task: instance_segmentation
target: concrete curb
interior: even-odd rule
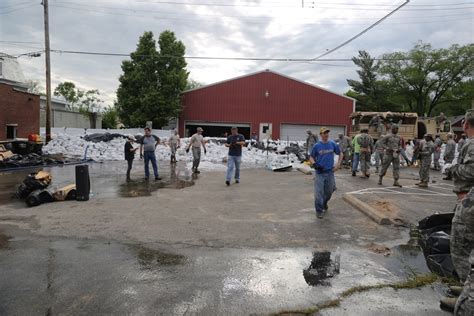
[[[377,223],[381,225],[387,225],[391,224],[391,220],[389,218],[382,214],[374,208],[354,196],[353,194],[345,193],[343,196],[343,200],[344,200],[353,206],[373,220]]]

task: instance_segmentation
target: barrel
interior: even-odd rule
[[[89,200],[90,188],[90,180],[89,176],[88,165],[79,165],[75,167],[76,185],[76,200],[79,201],[87,201]]]

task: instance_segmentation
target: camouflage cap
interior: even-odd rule
[[[396,124],[392,124],[391,129],[397,129],[400,127]]]
[[[426,138],[427,137],[431,137],[429,138],[433,139],[433,135],[429,133],[427,133],[423,136]]]

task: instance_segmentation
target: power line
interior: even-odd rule
[[[158,55],[149,55],[141,54],[143,55],[133,54],[137,57],[146,57],[169,58],[181,58],[199,60],[217,60],[240,61],[266,61],[289,62],[352,62],[352,58],[320,58],[316,60],[313,58],[276,58],[254,57],[232,57],[210,56],[196,56]],[[132,54],[120,53],[100,52],[67,50],[51,49],[51,52],[61,54],[70,54],[87,55],[111,57],[130,57]],[[370,58],[375,61],[400,61],[411,60],[410,58]],[[44,50],[37,51],[16,55],[16,57],[25,56],[29,56],[44,53]]]
[[[356,39],[364,34],[379,24],[399,10],[410,2],[407,0],[405,2],[377,21],[365,29],[349,39],[332,49],[314,58],[314,60],[317,60],[341,48]]]
[[[101,11],[90,9],[72,7],[68,5],[50,5],[50,7],[65,9],[69,9],[78,11],[119,16],[135,17],[164,20],[171,20],[184,21],[188,22],[192,20],[203,21],[211,21],[207,18],[233,18],[256,19],[265,19],[270,20],[274,17],[269,17],[265,18],[261,17],[236,16],[218,15],[186,15],[190,18],[178,17],[171,17],[164,15],[149,15],[133,14],[114,12]],[[301,23],[299,21],[307,19],[300,19],[296,22],[290,23],[277,23],[281,25],[292,25],[296,24],[301,25],[365,25],[368,23],[337,23],[329,22],[325,23],[321,22]],[[386,23],[391,25],[402,24],[410,24],[439,23],[439,20],[432,20],[434,21],[410,22],[400,22]],[[445,15],[448,16],[469,16],[472,14],[457,14],[455,15]],[[252,24],[268,24],[265,22],[245,22]],[[450,20],[443,20],[443,22],[450,21],[458,21],[464,19],[454,19]],[[429,18],[430,16],[425,17],[407,17],[410,18]],[[445,16],[433,16],[437,18]],[[130,9],[131,12],[136,10]],[[348,19],[340,19],[344,21]]]
[[[9,10],[1,12],[0,11],[0,15],[8,14],[14,12],[30,8],[36,6],[41,5],[37,3],[36,3],[34,4],[33,4],[23,7]]]
[[[241,7],[262,8],[266,8],[270,7],[275,8],[296,8],[300,9],[299,5],[283,5],[279,6],[271,5],[263,5],[239,3],[226,3],[204,2],[191,2],[169,1],[153,1],[149,2],[137,1],[139,2],[152,5],[160,4],[169,5],[192,6],[222,7]],[[368,11],[384,11],[390,7],[394,8],[394,5],[384,4],[386,5],[372,4],[359,4],[362,5],[368,6],[367,8],[351,7],[343,8],[340,6],[334,6],[332,2],[327,5],[322,5],[318,2],[312,2],[313,6],[306,8],[317,9],[339,10],[343,9],[345,10]],[[424,8],[404,8],[403,11],[430,11],[459,10],[474,9],[474,3],[464,3],[469,7],[457,7],[447,8],[443,7],[439,8],[438,5],[418,5]],[[79,4],[69,1],[60,1],[56,3],[79,5]],[[96,5],[82,3],[80,5],[93,7]],[[356,3],[351,5],[357,5]]]
[[[32,1],[30,0],[28,1],[26,1],[13,4],[10,5],[0,6],[0,9],[10,8],[11,7],[20,6],[26,4],[31,4]]]
[[[75,3],[67,1],[57,1],[58,7],[68,8],[72,5],[73,6],[85,8],[98,8],[102,9],[122,11],[133,12],[140,12],[153,13],[168,14],[175,15],[184,16],[183,14],[175,12],[164,11],[160,10],[140,9],[120,7],[114,7],[98,5],[83,4],[79,3]],[[266,19],[283,18],[287,18],[287,15],[283,16],[258,16],[238,15],[216,14],[199,14],[189,14],[185,16],[189,16],[224,17],[240,18],[251,19]],[[396,17],[399,18],[410,18],[447,17],[451,16],[472,15],[469,13],[465,14],[454,14],[431,16],[425,16],[403,17]],[[351,19],[363,20],[372,19],[374,18],[365,18],[351,17]],[[348,18],[330,18],[330,20],[345,20]],[[100,12],[91,9],[90,12]]]

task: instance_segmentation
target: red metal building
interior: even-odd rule
[[[248,137],[253,133],[257,134],[260,140],[270,136],[274,139],[302,140],[306,138],[306,130],[310,129],[317,134],[321,126],[327,126],[331,128],[331,137],[335,139],[340,132],[347,134],[350,129],[351,123],[349,116],[355,109],[355,100],[302,81],[268,70],[255,73],[186,91],[182,94],[183,111],[178,123],[180,135],[188,136],[192,134],[198,126],[203,127],[205,136],[221,136],[226,132],[230,132],[230,126],[239,126],[239,132]]]
[[[0,140],[20,138],[27,138],[29,134],[39,134],[40,96],[35,94],[28,93],[25,88],[17,83],[2,79],[0,83]]]

